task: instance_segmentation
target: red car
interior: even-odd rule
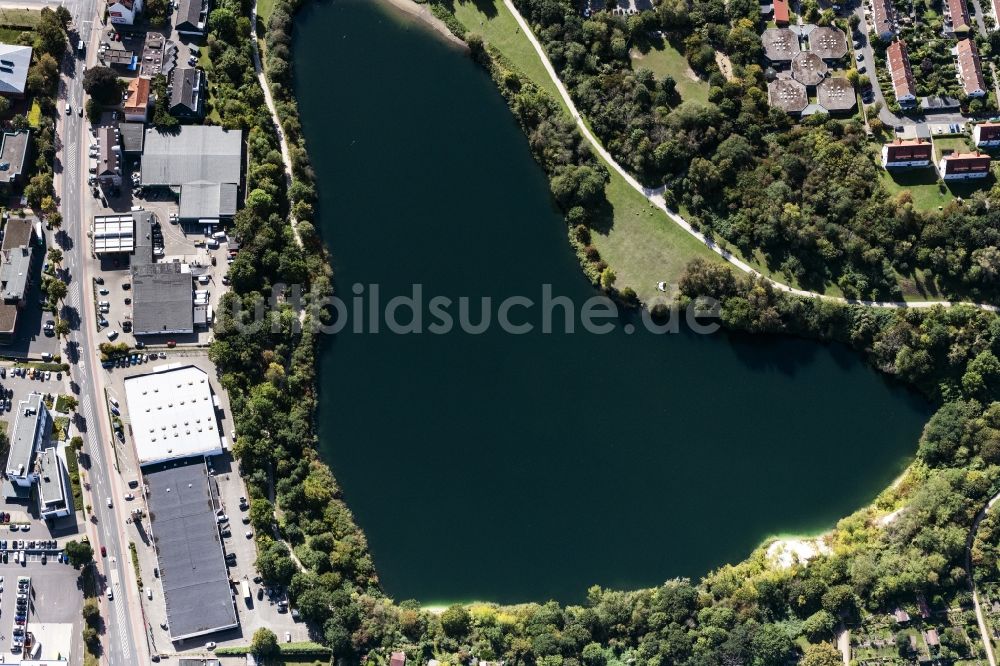
[[[168,348],[172,348],[176,347],[176,342],[172,340],[170,340],[166,342]]]
[[[105,556],[107,555],[105,546],[102,545],[100,549],[102,558],[103,557],[107,557]]]

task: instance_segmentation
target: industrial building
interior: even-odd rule
[[[152,538],[158,561],[170,637],[174,642],[237,627],[238,623],[233,593],[224,557],[222,542],[216,519],[217,493],[204,461],[200,459],[161,465],[144,470]]]
[[[232,217],[236,213],[243,161],[243,139],[241,131],[212,126],[186,125],[169,134],[147,129],[141,169],[141,182],[144,187],[169,187],[180,195],[179,214],[180,220],[199,220],[208,225],[217,225],[220,219]]]
[[[186,458],[220,455],[228,445],[219,429],[216,413],[217,399],[212,390],[207,373],[194,366],[167,365],[158,367],[151,373],[129,377],[125,381],[125,390],[131,424],[132,436],[139,464],[143,466]]]

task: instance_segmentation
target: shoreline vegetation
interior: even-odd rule
[[[626,591],[590,588],[585,605],[475,603],[424,610],[417,601],[393,602],[383,594],[366,542],[316,446],[316,340],[296,327],[297,314],[287,307],[274,314],[280,333],[238,331],[220,315],[211,352],[230,397],[240,437],[233,447],[252,500],[250,513],[259,551],[257,566],[267,582],[287,585],[294,606],[339,664],[385,664],[391,651],[403,649],[409,658],[467,665],[474,659],[554,666],[600,666],[625,663],[713,666],[720,664],[838,666],[843,658],[832,642],[837,625],[865,628],[896,607],[915,608],[918,601],[949,618],[935,656],[974,659],[984,654],[977,628],[968,619],[966,544],[973,518],[1000,484],[1000,318],[965,307],[889,312],[810,300],[775,292],[767,282],[737,275],[719,262],[691,261],[680,284],[682,302],[708,294],[722,301],[722,321],[728,328],[762,334],[784,334],[848,344],[881,371],[921,390],[940,406],[925,428],[913,464],[868,506],[843,519],[823,538],[830,552],[815,554],[806,567],[792,557],[786,566],[775,566],[762,544],[743,561],[708,573],[697,583],[677,578],[654,588]],[[242,300],[247,313],[278,282],[308,284],[321,295],[333,292],[327,253],[312,224],[317,197],[291,86],[292,19],[308,0],[277,0],[267,26],[265,69],[292,152],[294,183],[286,194],[275,133],[253,78],[246,39],[250,0],[222,0],[209,17],[209,47],[219,78],[213,85],[222,124],[249,129],[248,203],[234,221],[245,248],[231,269],[234,289],[224,298]],[[479,37],[467,35],[471,54],[489,69],[520,124],[553,152],[535,155],[551,179],[553,194],[567,215],[571,238],[590,277],[610,291],[615,274],[590,243],[586,208],[599,200],[608,176],[555,102]],[[287,219],[294,210],[305,248],[298,254]],[[720,4],[699,7],[702,13],[727,12]],[[1000,539],[1000,530],[982,531],[980,540]],[[980,569],[974,575],[994,579],[997,572]],[[756,2],[734,4],[758,14]],[[687,49],[703,56],[708,43]],[[667,2],[667,12],[687,4]],[[754,80],[744,92],[753,98]]]

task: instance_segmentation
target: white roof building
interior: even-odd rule
[[[131,377],[125,380],[125,389],[132,434],[140,466],[197,456],[220,455],[227,445],[218,425],[215,407],[215,400],[207,373],[196,367],[172,364],[154,369],[151,373]]]
[[[0,43],[0,95],[19,98],[24,96],[28,71],[31,63],[32,47],[13,44]]]

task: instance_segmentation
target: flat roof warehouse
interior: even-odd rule
[[[170,636],[175,641],[233,628],[238,625],[234,599],[215,517],[216,503],[211,481],[204,460],[190,460],[163,464],[144,471],[152,536],[157,555]]]
[[[227,444],[218,428],[215,411],[216,400],[205,372],[194,366],[181,366],[170,364],[147,374],[130,377],[125,380],[126,397],[132,425],[132,434],[139,462],[142,466],[195,456],[221,455]]]

